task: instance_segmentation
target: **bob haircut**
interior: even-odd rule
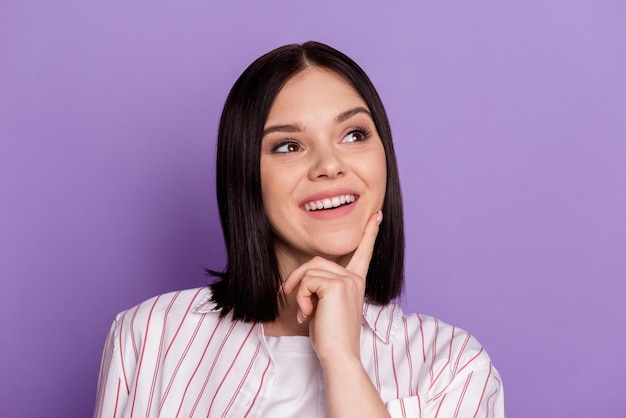
[[[228,257],[225,272],[206,271],[217,278],[211,285],[212,299],[221,310],[221,317],[231,313],[233,319],[248,322],[270,322],[275,320],[285,302],[278,296],[281,282],[274,250],[274,236],[263,205],[260,174],[261,147],[265,123],[274,100],[288,80],[307,68],[320,67],[342,76],[362,97],[368,106],[385,151],[387,175],[386,191],[382,210],[384,215],[375,244],[366,282],[365,299],[371,303],[384,305],[400,295],[403,288],[404,270],[404,237],[402,203],[397,165],[387,116],[380,98],[365,72],[352,60],[342,53],[324,44],[311,41],[300,45],[295,44],[282,46],[260,57],[245,70],[232,87],[224,106],[218,132],[216,175],[216,188],[219,211]]]

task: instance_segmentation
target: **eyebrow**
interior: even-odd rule
[[[357,114],[361,113],[365,113],[366,114],[371,118],[372,116],[370,112],[367,108],[363,107],[356,107],[356,108],[346,111],[338,115],[335,119],[337,123],[341,123],[346,121]]]
[[[271,126],[263,130],[263,137],[275,132],[279,132],[292,133],[301,132],[304,130],[302,126],[298,124],[286,124],[280,125]],[[334,120],[338,123],[342,123],[348,120],[352,117],[360,113],[364,113],[370,117],[372,117],[371,113],[367,108],[363,107],[356,107],[356,108],[348,110],[339,114]]]
[[[301,126],[296,124],[286,124],[284,125],[277,125],[266,128],[263,132],[263,137],[264,137],[274,132],[284,132],[289,133],[300,132],[303,130]]]

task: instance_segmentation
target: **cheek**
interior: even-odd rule
[[[274,194],[276,190],[275,183],[276,180],[273,177],[271,171],[261,168],[261,185],[262,201],[265,212],[267,217],[271,224],[273,224],[274,213],[275,209],[272,204],[272,202],[276,202],[277,198]]]
[[[372,177],[373,187],[378,191],[379,197],[379,208],[382,208],[386,191],[387,178],[387,174],[386,161],[384,151],[381,152],[382,155],[378,155],[375,161],[372,162],[372,167],[376,167],[373,171],[374,175]]]
[[[276,175],[275,170],[273,170],[271,164],[264,164],[262,158],[261,163],[260,176],[262,197],[264,204],[271,201],[271,197],[276,193],[276,190],[280,188],[276,186],[280,179]]]
[[[383,207],[384,202],[386,193],[386,173],[384,173],[381,177],[380,183],[379,188],[380,186],[380,192],[378,204],[378,209],[382,209]]]
[[[293,205],[291,199],[293,186],[290,180],[291,177],[284,174],[286,170],[279,170],[262,166],[261,171],[261,184],[262,200],[265,212],[274,230],[276,226],[276,222],[286,217],[287,211],[291,209]]]

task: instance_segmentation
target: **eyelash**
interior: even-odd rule
[[[366,127],[356,127],[352,130],[346,135],[343,137],[345,138],[351,135],[358,134],[362,135],[362,139],[352,142],[362,142],[370,138],[372,133],[370,129]]]
[[[300,142],[292,139],[285,139],[276,143],[271,149],[271,153],[286,153],[295,152],[301,148]],[[358,134],[362,136],[362,138],[351,142],[361,142],[365,141],[371,137],[372,133],[370,129],[366,127],[355,127],[342,138],[342,140],[347,137],[351,135]],[[281,147],[292,145],[298,148],[297,150],[293,151],[279,151]]]
[[[289,145],[293,145],[299,148],[300,148],[300,143],[294,140],[290,139],[284,139],[275,144],[271,149],[272,154],[273,153],[284,153],[286,152],[279,151],[281,152],[277,151],[284,146]],[[294,152],[295,151],[288,151],[288,152],[285,153]]]

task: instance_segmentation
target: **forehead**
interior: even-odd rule
[[[267,123],[275,122],[284,118],[298,118],[302,113],[310,114],[314,113],[318,116],[327,113],[336,116],[336,114],[355,107],[364,107],[370,109],[355,88],[340,75],[330,70],[318,67],[310,67],[298,73],[287,81],[276,97],[268,115]]]

